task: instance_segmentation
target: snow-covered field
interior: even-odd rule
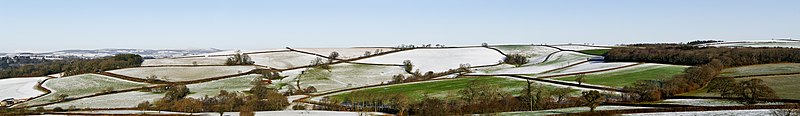
[[[260,65],[266,66],[274,68],[284,69],[287,68],[299,67],[303,66],[310,65],[312,60],[316,58],[322,58],[314,55],[307,54],[295,52],[278,52],[274,53],[267,53],[253,54],[249,54],[249,55],[254,62],[255,60],[255,64]],[[323,58],[325,61],[327,61],[327,59]]]
[[[378,50],[385,52],[391,51],[393,49],[383,48],[293,48],[297,50],[309,52],[326,56],[330,56],[328,55],[334,51],[340,54],[339,59],[347,59],[360,57],[364,56],[367,51],[371,54],[375,54],[375,51]]]
[[[219,52],[209,53],[197,55],[198,56],[215,55],[231,55],[236,53],[236,51],[238,51],[242,53],[251,53],[258,52],[275,51],[282,51],[287,50],[289,49],[281,48],[268,48],[266,49],[259,49],[241,50],[228,50]]]
[[[390,81],[394,75],[401,74],[406,74],[401,66],[380,66],[372,65],[350,64],[343,63],[345,64],[340,64],[332,65],[331,71],[316,69],[307,70],[301,78],[301,87],[314,86],[319,92],[349,88],[384,83]],[[295,84],[295,78],[305,69],[299,69],[297,70],[287,71],[281,74],[289,77],[279,81],[279,83],[285,83],[294,86]]]
[[[719,99],[668,99],[658,102],[652,104],[672,104],[683,105],[704,106],[740,106],[744,105],[739,103],[735,101],[734,101]],[[782,103],[772,102],[774,103],[759,103],[754,105],[773,105],[784,104]]]
[[[550,75],[565,74],[570,73],[585,72],[592,71],[601,70],[619,67],[629,65],[635,64],[637,63],[629,62],[618,62],[608,63],[596,61],[591,61],[593,62],[588,62],[564,69],[552,72],[552,74],[547,74]]]
[[[283,111],[260,111],[254,112],[256,116],[367,116],[384,115],[388,114],[377,112],[356,112],[334,111],[312,110],[287,110]],[[213,113],[209,112],[201,113],[187,113],[179,112],[157,111],[150,111],[128,110],[101,110],[99,111],[73,111],[68,113],[84,113],[107,114],[168,114],[187,115],[191,115],[214,116],[218,116],[220,113]],[[239,112],[226,112],[222,114],[225,116],[239,116]]]
[[[140,102],[148,101],[153,104],[155,100],[162,98],[165,94],[161,94],[146,92],[132,91],[130,92],[120,93],[100,96],[82,99],[61,103],[44,106],[44,108],[50,109],[55,107],[68,108],[71,106],[75,106],[77,108],[129,108],[136,107]]]
[[[497,46],[493,47],[508,55],[515,54],[521,54],[527,57],[531,64],[532,63],[539,63],[543,61],[546,57],[547,55],[558,51],[559,50],[551,47],[541,46],[521,45],[505,45],[503,46]]]
[[[226,56],[218,56],[214,57],[202,57],[182,58],[177,58],[171,59],[173,58],[157,59],[146,59],[142,64],[142,66],[148,66],[169,65],[194,65],[194,63],[197,63],[197,65],[224,65],[225,62],[227,58]]]
[[[566,51],[564,52],[559,52],[552,55],[551,58],[544,62],[524,65],[520,67],[515,67],[511,65],[503,65],[490,67],[478,68],[479,72],[483,73],[496,74],[535,74],[543,72],[549,70],[551,70],[577,63],[584,61],[588,58],[592,57],[592,55],[588,55],[575,52]]]
[[[790,42],[757,42],[739,43],[733,43],[715,44],[714,44],[710,46],[725,47],[738,47],[736,46],[745,47],[781,47],[796,48],[800,48],[800,42],[792,41],[788,41]]]
[[[708,111],[703,111],[681,112],[667,112],[651,113],[647,113],[625,114],[622,115],[626,116],[767,116],[772,115],[772,109],[759,109],[755,110],[730,110]]]
[[[47,79],[47,77],[28,77],[26,78],[15,78],[1,79],[0,82],[0,99],[11,98],[15,98],[17,99],[34,97],[45,93],[41,91],[36,89],[35,90],[36,85],[41,81]]]
[[[200,98],[206,95],[211,96],[215,96],[219,94],[220,90],[224,90],[230,92],[242,92],[248,90],[254,86],[251,83],[253,79],[258,77],[262,75],[256,74],[246,75],[242,76],[223,79],[202,83],[195,84],[191,84],[187,85],[187,86],[192,93],[187,96],[189,97]]]
[[[499,115],[504,116],[537,116],[554,115],[568,113],[573,113],[586,112],[590,111],[590,107],[574,107],[570,108],[554,109],[549,110],[529,111],[509,112],[504,112],[499,114]],[[647,109],[652,107],[640,107],[620,106],[600,106],[595,109],[596,110],[613,110],[634,109]]]
[[[148,67],[130,68],[108,71],[112,73],[138,78],[145,79],[149,76],[153,75],[157,76],[159,80],[164,80],[163,77],[168,79],[164,81],[173,81],[171,82],[197,80],[207,78],[231,75],[247,72],[256,68],[253,66],[203,66],[201,67]]]
[[[104,89],[111,88],[115,90],[127,89],[146,86],[147,84],[143,83],[133,82],[129,81],[101,75],[93,74],[83,74],[74,76],[58,78],[51,79],[45,82],[43,86],[48,89],[52,91],[52,93],[46,95],[23,103],[24,104],[32,105],[52,102],[52,100],[56,100],[57,96],[62,94],[66,95],[70,98],[85,96],[98,93],[101,93]]]
[[[578,51],[583,50],[602,49],[610,49],[612,48],[602,47],[594,47],[590,46],[576,45],[554,45],[554,47],[556,47],[566,50],[574,50]]]
[[[389,54],[361,60],[354,62],[385,64],[402,64],[404,60],[410,60],[414,65],[414,70],[418,69],[422,72],[432,71],[437,72],[441,72],[458,68],[460,64],[469,64],[473,66],[490,65],[499,63],[504,57],[503,55],[496,51],[485,48],[453,48],[449,49],[417,49]]]

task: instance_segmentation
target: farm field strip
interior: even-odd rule
[[[586,50],[603,49],[610,49],[612,48],[600,47],[591,46],[579,45],[552,45],[555,47],[565,50],[573,50],[577,51]]]
[[[297,70],[287,71],[281,74],[289,77],[287,77],[275,83],[282,83],[293,86],[296,86],[295,79],[299,76],[301,72],[306,71],[300,78],[301,87],[313,86],[320,92],[330,91],[349,88],[386,83],[391,80],[394,75],[403,74],[407,74],[402,67],[396,66],[385,66],[367,65],[359,64],[341,63],[339,64],[331,65],[331,69],[330,71],[322,69],[311,68],[310,70]]]
[[[285,69],[297,67],[307,66],[311,64],[311,61],[317,58],[323,58],[327,63],[327,59],[319,56],[307,54],[296,52],[278,52],[274,53],[253,54],[249,54],[249,55],[256,65],[260,65],[280,69]]]
[[[568,52],[558,52],[553,54],[550,59],[544,62],[538,63],[531,63],[517,67],[510,65],[505,64],[497,66],[478,68],[478,71],[488,74],[536,74],[555,69],[568,66],[586,61],[586,58],[592,57],[589,55],[581,54],[576,52],[566,51]]]
[[[45,88],[52,91],[52,93],[43,96],[23,103],[16,106],[24,106],[42,104],[53,102],[50,100],[56,100],[57,96],[62,94],[67,95],[71,98],[85,96],[100,93],[105,89],[111,88],[113,90],[118,90],[134,88],[139,87],[144,87],[148,84],[143,83],[133,82],[115,78],[94,74],[83,74],[74,76],[52,79],[46,81],[43,85]]]
[[[184,65],[188,66],[195,65],[195,63],[198,65],[224,65],[225,61],[227,60],[228,56],[214,56],[212,57],[200,57],[182,58],[178,58],[152,59],[145,59],[143,63],[142,61],[142,66],[151,66],[170,65]]]
[[[73,106],[77,108],[135,108],[140,102],[148,101],[153,104],[155,100],[162,98],[165,94],[145,92],[132,91],[128,92],[113,94],[105,95],[88,98],[81,99],[65,102],[48,105],[43,107],[47,109],[51,109],[57,107],[68,108]]]
[[[35,88],[40,81],[42,81],[48,78],[49,77],[26,77],[24,78],[13,78],[1,79],[0,82],[0,94],[0,98],[4,99],[6,98],[10,98],[21,99],[34,97],[46,93]]]
[[[618,70],[612,72],[598,73],[589,73],[585,75],[588,76],[584,79],[584,83],[610,86],[615,87],[622,87],[633,83],[638,80],[649,80],[670,78],[674,75],[681,74],[686,67],[686,66],[667,65],[657,64],[650,64],[646,65],[642,65],[629,67]],[[568,77],[561,77],[555,78],[556,80],[569,81],[574,81],[578,76],[570,76]]]
[[[767,64],[753,65],[737,67],[727,68],[722,71],[720,75],[722,77],[739,77],[762,76],[767,76],[779,74],[796,74],[800,73],[800,63],[777,63],[775,64]]]
[[[320,55],[327,56],[332,52],[336,51],[340,55],[339,59],[349,59],[354,58],[361,57],[365,55],[365,52],[370,52],[370,55],[375,53],[376,50],[379,50],[385,52],[393,50],[394,49],[384,48],[294,48],[294,49],[308,52]]]
[[[527,111],[507,112],[503,112],[498,115],[502,116],[540,116],[555,115],[571,113],[587,112],[591,110],[587,107],[573,107],[569,108],[553,109],[547,110]],[[599,111],[608,110],[613,110],[632,109],[648,109],[653,107],[642,107],[620,106],[614,106],[604,105],[596,108],[595,110]]]
[[[699,111],[677,112],[667,112],[645,113],[623,114],[621,115],[625,116],[688,116],[701,115],[712,116],[710,115],[717,116],[754,116],[771,115],[773,110],[771,109],[754,109],[752,110],[728,110],[706,111]]]
[[[247,75],[217,80],[202,83],[190,84],[187,85],[191,93],[186,97],[201,98],[207,95],[208,96],[215,96],[219,94],[220,90],[224,90],[230,92],[243,92],[250,89],[254,86],[251,82],[256,78],[262,75],[259,74],[251,74]]]
[[[169,81],[173,82],[186,81],[198,80],[207,78],[238,74],[250,71],[257,68],[253,66],[206,66],[204,67],[148,67],[130,68],[107,71],[108,72],[141,79],[145,79],[149,76],[157,76],[159,80]]]
[[[409,97],[417,99],[421,98],[423,94],[436,97],[447,97],[448,94],[453,94],[469,85],[471,81],[478,81],[484,83],[491,83],[498,86],[503,90],[518,96],[521,91],[526,83],[525,81],[499,77],[471,77],[469,78],[460,78],[436,81],[432,81],[409,84],[395,85],[371,88],[366,88],[353,91],[356,91],[370,93],[373,95],[381,95],[404,94]],[[331,98],[338,99],[342,99],[349,95],[352,91],[345,93],[344,91],[340,94],[332,95]]]
[[[493,65],[498,63],[505,56],[494,50],[481,47],[474,47],[472,48],[465,48],[419,49],[415,49],[379,56],[358,60],[352,62],[382,64],[402,64],[404,60],[410,60],[414,66],[414,70],[418,69],[422,72],[432,71],[437,72],[441,72],[457,68],[462,64],[469,64],[473,66]]]

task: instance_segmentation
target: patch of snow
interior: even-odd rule
[[[729,110],[707,111],[702,111],[680,112],[668,112],[648,113],[644,113],[626,114],[622,114],[625,116],[701,116],[699,115],[708,116],[758,116],[771,115],[773,109],[758,109],[756,110]]]
[[[203,66],[201,67],[146,67],[130,68],[114,70],[107,72],[138,78],[145,79],[149,76],[153,75],[157,76],[159,80],[164,80],[161,78],[168,78],[164,81],[187,81],[203,79],[207,78],[231,75],[247,72],[257,68],[253,66]]]
[[[66,108],[71,107],[69,106],[74,106],[78,108],[128,108],[137,107],[138,104],[147,101],[151,103],[158,99],[163,98],[164,94],[151,93],[147,92],[132,91],[130,92],[120,93],[100,96],[82,99],[66,102],[60,103],[44,106],[45,108],[49,109],[57,107]]]
[[[365,55],[365,52],[370,52],[370,54],[375,54],[376,50],[379,50],[383,52],[387,52],[392,50],[394,49],[384,48],[293,48],[297,50],[309,52],[326,56],[330,56],[328,55],[334,51],[340,54],[339,59],[349,59],[354,58],[361,57]]]
[[[356,61],[357,62],[383,64],[395,64],[402,65],[404,60],[410,60],[414,66],[414,70],[418,69],[423,73],[428,71],[441,72],[457,68],[462,64],[469,64],[472,66],[476,66],[496,64],[505,57],[496,51],[485,48],[452,48],[450,49],[417,49],[379,56]]]
[[[306,66],[311,64],[311,61],[317,58],[322,58],[326,63],[328,59],[317,56],[308,54],[294,52],[277,52],[273,53],[269,53],[249,54],[253,62],[254,60],[256,65],[261,65],[276,68],[283,69],[297,67]]]
[[[587,46],[579,45],[554,45],[554,47],[556,47],[566,50],[577,50],[575,51],[585,50],[602,49],[610,49],[612,48],[600,47]]]
[[[15,78],[1,79],[0,82],[0,99],[12,98],[19,99],[29,98],[44,94],[42,91],[35,89],[36,85],[41,81],[42,81],[48,78],[46,77],[28,77],[24,78]]]

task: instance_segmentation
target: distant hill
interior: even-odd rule
[[[206,49],[149,49],[109,49],[87,50],[62,50],[53,52],[39,53],[0,53],[0,56],[26,56],[46,58],[50,59],[69,58],[95,58],[115,55],[116,54],[137,54],[147,58],[165,58],[181,56],[194,55],[217,52],[223,51],[223,50],[211,48]]]

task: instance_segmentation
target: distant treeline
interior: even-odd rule
[[[17,66],[13,66],[5,68],[0,69],[0,78],[19,77],[44,76],[51,74],[59,73],[64,72],[64,76],[68,76],[110,70],[124,68],[135,67],[140,66],[144,59],[141,56],[133,54],[119,54],[114,56],[95,59],[55,60],[40,61],[36,61],[37,63],[33,64]]]
[[[708,63],[713,59],[718,59],[727,67],[770,63],[793,62],[800,62],[800,49],[782,48],[733,48],[711,47],[681,46],[666,46],[664,47],[625,48],[617,48],[610,50],[606,56],[605,60],[611,62],[642,62],[687,65],[700,65]]]
[[[0,69],[3,69],[15,67],[26,65],[42,63],[47,62],[52,60],[41,59],[37,58],[33,58],[25,56],[14,56],[12,57],[0,57]]]

